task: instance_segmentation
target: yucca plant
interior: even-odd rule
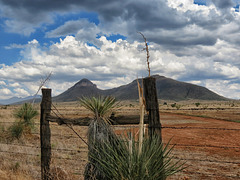
[[[109,96],[103,97],[104,96],[100,96],[98,97],[83,97],[79,100],[81,105],[87,109],[91,111],[95,119],[102,119],[107,122],[105,123],[110,123],[109,121],[109,117],[114,108],[118,105],[117,100],[113,97]]]
[[[105,179],[114,180],[165,180],[169,176],[175,174],[183,169],[183,164],[179,161],[174,162],[171,154],[173,147],[169,148],[167,144],[164,148],[158,136],[154,136],[150,138],[145,136],[142,143],[142,148],[140,153],[139,148],[138,141],[132,139],[132,146],[129,146],[129,140],[125,137],[115,137],[112,142],[107,141],[103,143],[95,143],[95,152],[91,151],[89,155],[94,161],[94,166],[99,169],[100,172],[105,175]],[[101,154],[101,158],[98,157],[97,154]]]
[[[19,119],[19,123],[23,125],[25,129],[26,130],[31,132],[31,131],[34,127],[34,116],[35,118],[38,114],[37,110],[31,105],[33,104],[25,103],[24,103],[14,114],[15,117]]]
[[[80,104],[84,107],[92,112],[93,116],[93,118],[89,124],[88,133],[88,144],[89,154],[96,153],[97,158],[101,158],[101,154],[98,154],[95,150],[95,148],[96,144],[103,143],[111,141],[115,136],[110,126],[110,120],[109,118],[111,113],[116,106],[117,102],[115,98],[110,96],[104,97],[101,96],[97,97],[82,97],[80,100]],[[85,170],[85,179],[103,179],[105,178],[104,174],[102,174],[96,166],[96,161],[89,156],[88,161],[89,159],[89,162],[86,167]]]

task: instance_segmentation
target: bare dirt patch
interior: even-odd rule
[[[163,128],[163,139],[166,144],[171,138],[171,144],[175,144],[174,153],[177,159],[183,159],[189,167],[184,172],[170,178],[171,179],[179,178],[200,179],[240,179],[240,123],[230,122],[209,118],[194,117],[174,114],[161,113],[162,126],[168,128]],[[180,129],[173,129],[178,128]]]

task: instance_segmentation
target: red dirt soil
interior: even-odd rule
[[[240,179],[240,123],[225,121],[209,118],[205,118],[163,113],[161,113],[161,122],[163,127],[168,127],[162,129],[163,140],[166,144],[171,138],[171,144],[176,144],[174,151],[175,156],[180,159],[185,159],[186,164],[190,166],[183,171],[180,175],[176,175],[168,179],[217,179],[221,180],[228,179]],[[189,128],[177,129],[173,129],[170,127],[185,127]]]
[[[176,179],[183,179],[185,180],[190,179],[217,180],[240,179],[240,123],[226,121],[209,118],[196,117],[167,113],[160,113],[161,124],[163,128],[162,131],[163,142],[166,143],[170,141],[170,145],[175,144],[173,155],[176,160],[182,159],[181,160],[186,163],[187,168],[181,172],[180,172],[175,175],[168,178],[169,180]]]

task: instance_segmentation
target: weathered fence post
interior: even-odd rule
[[[50,170],[51,152],[51,133],[50,129],[49,122],[47,119],[47,118],[50,114],[51,110],[51,89],[42,89],[42,97],[41,108],[40,127],[40,132],[41,150],[41,179],[44,180],[50,180]]]
[[[148,129],[148,133],[151,138],[154,134],[156,134],[160,137],[160,141],[162,141],[161,126],[160,120],[159,109],[158,101],[156,87],[156,79],[153,77],[147,77],[143,79],[144,94],[146,102],[146,109],[148,113],[148,122],[149,124]]]

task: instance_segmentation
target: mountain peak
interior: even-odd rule
[[[85,78],[79,81],[79,82],[74,85],[74,87],[96,87],[96,85],[94,84],[89,80]]]

